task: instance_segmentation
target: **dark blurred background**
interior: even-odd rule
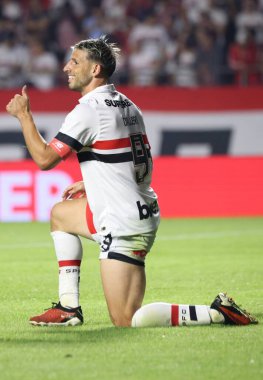
[[[0,7],[0,89],[19,87],[25,83],[35,88],[43,90],[66,86],[66,77],[61,70],[70,55],[70,46],[79,40],[107,35],[110,41],[116,42],[122,48],[122,55],[119,64],[119,69],[112,80],[118,85],[191,87],[204,86],[246,86],[263,84],[263,0],[69,0],[2,0]]]

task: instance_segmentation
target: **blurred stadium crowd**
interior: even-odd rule
[[[0,5],[0,89],[18,87],[26,83],[33,87],[44,90],[66,85],[66,78],[61,69],[70,55],[70,47],[80,39],[105,35],[122,48],[122,54],[118,64],[119,68],[114,78],[115,83],[123,85],[149,86],[154,85],[165,85],[183,87],[226,85],[248,86],[263,84],[263,0],[67,0],[1,0]]]

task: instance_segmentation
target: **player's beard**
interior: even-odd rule
[[[92,80],[93,77],[90,75],[89,75],[84,78],[74,77],[74,80],[70,82],[69,83],[68,85],[70,89],[74,91],[83,92],[84,88],[88,86]]]

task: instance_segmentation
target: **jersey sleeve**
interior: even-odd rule
[[[96,111],[87,104],[79,104],[67,115],[63,124],[58,133],[52,141],[52,148],[56,150],[60,154],[57,148],[61,148],[63,154],[67,155],[67,151],[66,147],[77,152],[81,151],[82,147],[91,145],[96,137],[97,133],[97,118]],[[63,146],[59,147],[57,142],[60,142]]]

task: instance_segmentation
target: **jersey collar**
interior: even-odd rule
[[[98,87],[86,94],[78,100],[80,104],[81,103],[85,103],[86,101],[87,100],[95,94],[98,93],[107,93],[116,91],[115,86],[112,84],[109,84],[101,86]]]

